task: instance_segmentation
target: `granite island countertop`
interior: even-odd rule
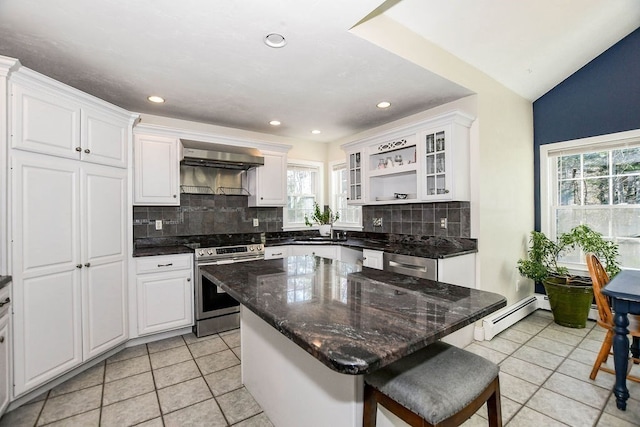
[[[366,374],[422,348],[447,335],[505,306],[507,300],[499,294],[382,271],[313,256],[298,256],[280,259],[201,267],[202,273],[250,310],[303,349],[334,371],[346,374]]]

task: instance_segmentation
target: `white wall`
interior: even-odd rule
[[[477,118],[472,129],[472,236],[478,238],[479,246],[478,266],[479,288],[504,294],[511,303],[533,292],[531,285],[517,288],[522,281],[515,267],[518,259],[525,254],[527,237],[534,224],[533,187],[533,126],[532,103],[509,90],[485,74],[385,16],[380,15],[352,29],[353,33],[441,76],[473,91],[478,95],[460,101],[465,102],[475,98]],[[332,146],[328,155],[330,159],[334,157],[336,147]]]

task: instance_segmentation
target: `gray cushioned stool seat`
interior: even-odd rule
[[[365,376],[366,383],[418,415],[431,424],[437,424],[462,410],[479,396],[498,376],[499,366],[477,355],[442,342],[437,342],[423,349]]]

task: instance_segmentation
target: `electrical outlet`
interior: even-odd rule
[[[258,227],[259,225],[259,220],[258,218],[254,218],[253,221],[253,225],[254,227]]]
[[[382,223],[383,219],[380,217],[378,218],[373,218],[373,227],[382,227]]]
[[[155,229],[158,230],[162,230],[163,222],[162,220],[155,220]]]
[[[446,229],[447,227],[447,218],[441,218],[440,221],[440,226],[442,229]]]

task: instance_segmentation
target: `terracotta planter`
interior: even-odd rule
[[[554,318],[555,323],[566,327],[577,328],[585,328],[586,322],[593,299],[593,289],[590,283],[581,282],[579,281],[567,283],[566,277],[550,277],[542,281],[546,291]]]

